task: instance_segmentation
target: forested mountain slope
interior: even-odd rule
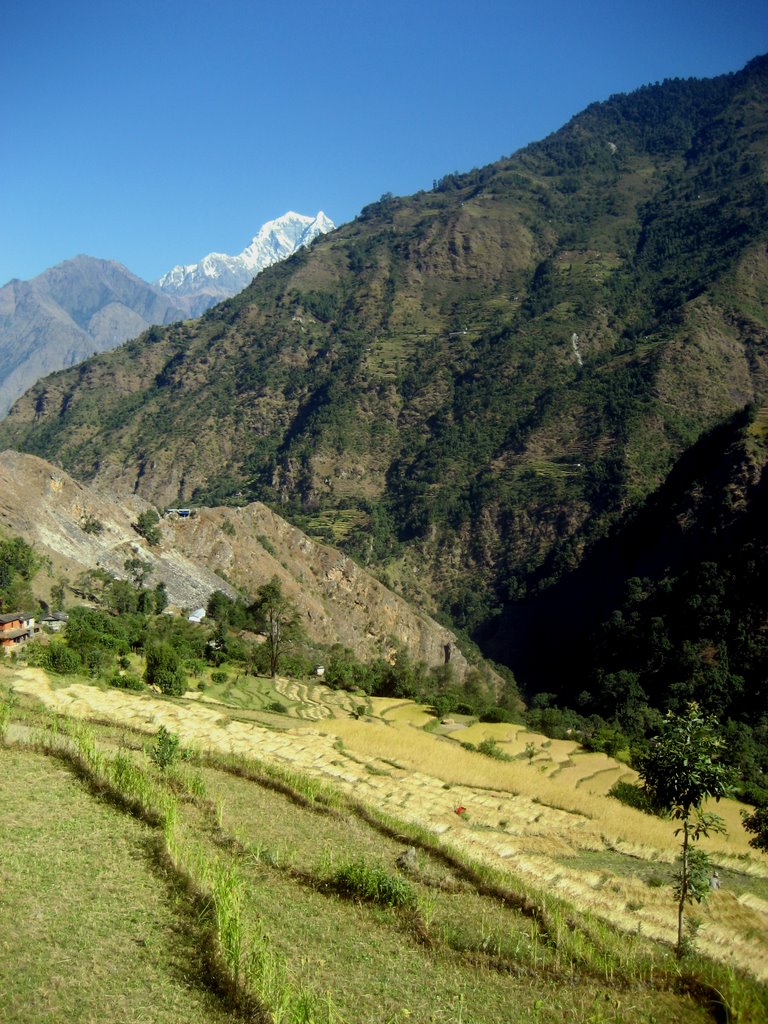
[[[727,753],[759,798],[768,800],[768,597],[765,584],[768,574],[768,408],[750,408],[709,432],[681,456],[661,488],[593,547],[578,567],[532,599],[512,603],[486,633],[483,646],[495,656],[514,665],[520,682],[535,698],[544,720],[558,732],[576,724],[563,707],[613,723],[631,740],[638,741],[659,723],[658,709],[680,708],[693,699],[717,719],[727,736]]]
[[[591,545],[663,483],[675,462],[701,436],[748,404],[768,402],[768,58],[758,58],[739,73],[705,81],[669,81],[594,104],[550,137],[488,167],[442,178],[431,191],[404,198],[384,196],[352,222],[260,276],[246,290],[193,323],[153,329],[125,347],[44,379],[19,402],[0,428],[0,448],[10,445],[54,459],[78,477],[133,490],[158,503],[265,500],[380,569],[394,586],[473,632],[512,600],[542,590],[578,565]]]

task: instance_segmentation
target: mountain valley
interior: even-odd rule
[[[551,136],[485,168],[446,175],[413,197],[383,196],[350,222],[261,273],[246,289],[191,321],[153,328],[125,346],[38,382],[0,423],[0,444],[43,456],[83,481],[163,507],[181,505],[239,508],[262,502],[318,541],[330,542],[397,593],[512,670],[553,731],[584,727],[584,718],[613,722],[629,742],[645,737],[663,711],[694,699],[729,722],[750,765],[749,780],[763,793],[768,765],[768,719],[748,712],[764,702],[766,605],[759,582],[767,558],[761,523],[768,396],[768,58],[759,57],[737,73],[709,80],[667,81],[592,105]]]
[[[675,462],[698,438],[748,404],[765,402],[768,365],[766,338],[766,58],[758,58],[741,72],[709,81],[667,82],[593,105],[549,138],[487,168],[441,178],[433,190],[407,198],[383,197],[348,224],[262,274],[244,292],[209,311],[197,322],[156,329],[118,350],[34,386],[0,426],[1,442],[57,460],[69,471],[161,504],[267,501],[312,530],[324,523],[363,564],[378,566],[402,592],[445,614],[471,634],[483,629],[511,601],[538,590],[579,564],[588,548],[663,483]]]

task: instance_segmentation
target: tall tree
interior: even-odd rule
[[[683,929],[685,903],[701,901],[707,893],[706,887],[702,886],[698,866],[701,857],[692,857],[692,844],[712,833],[724,832],[724,822],[719,816],[702,810],[703,801],[712,798],[718,800],[729,793],[734,780],[733,770],[718,760],[725,745],[717,733],[714,720],[704,715],[697,703],[691,702],[684,714],[668,713],[660,732],[642,759],[639,769],[643,787],[657,806],[670,812],[673,818],[682,823],[674,835],[682,835],[681,850],[681,868],[676,888],[678,907],[677,956],[682,956],[684,950]]]
[[[768,853],[768,806],[757,807],[751,814],[742,813],[744,827],[747,832],[751,833],[752,837],[749,841],[750,846],[758,850]]]
[[[257,598],[250,610],[254,613],[259,627],[265,634],[269,653],[270,673],[274,679],[278,670],[280,658],[286,646],[297,640],[300,634],[300,623],[298,611],[295,605],[282,591],[282,584],[276,575],[271,580],[259,588]]]
[[[168,642],[157,642],[146,648],[146,656],[145,682],[149,685],[156,685],[163,693],[180,697],[186,690],[186,675],[184,671],[181,658],[178,653]]]

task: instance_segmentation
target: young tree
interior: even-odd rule
[[[179,736],[168,731],[162,724],[156,736],[156,741],[154,745],[149,751],[149,758],[163,771],[174,763],[180,758],[180,743]]]
[[[282,584],[276,575],[270,581],[259,588],[257,598],[250,610],[254,613],[259,627],[266,635],[266,645],[268,650],[270,674],[274,678],[277,673],[280,658],[286,646],[297,640],[300,634],[300,626],[298,610],[294,604],[282,591]]]
[[[718,800],[729,793],[734,779],[733,770],[718,760],[725,745],[717,734],[714,720],[704,715],[697,703],[691,702],[684,714],[667,713],[660,732],[642,758],[638,769],[643,787],[657,807],[668,810],[674,818],[682,823],[674,835],[682,834],[681,853],[681,869],[675,889],[678,905],[677,956],[682,956],[684,950],[683,935],[684,906],[689,901],[701,902],[708,889],[700,883],[699,857],[691,858],[691,844],[712,833],[725,832],[724,824],[720,816],[702,811],[704,801],[711,798]]]
[[[131,579],[136,589],[141,590],[153,569],[152,563],[137,557],[133,557],[124,561],[124,569]]]
[[[168,595],[166,586],[164,582],[162,580],[156,584],[154,592],[154,606],[156,614],[160,614],[164,611],[168,604]]]
[[[67,582],[66,577],[59,577],[57,581],[51,588],[51,600],[52,610],[57,611],[63,610],[65,601]]]

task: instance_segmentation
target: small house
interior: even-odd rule
[[[41,618],[40,623],[41,627],[46,628],[52,632],[60,632],[66,625],[68,621],[68,616],[66,612],[59,611],[49,613]]]
[[[206,616],[206,612],[204,608],[199,608],[191,612],[188,617],[188,621],[194,623],[201,623]]]
[[[31,639],[34,631],[34,618],[21,612],[0,614],[0,646],[4,649],[13,648]]]

